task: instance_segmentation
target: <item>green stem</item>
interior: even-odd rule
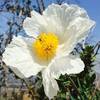
[[[73,80],[70,76],[67,75],[70,80],[77,91],[80,96],[81,100],[84,100],[81,96],[80,92],[77,87]]]

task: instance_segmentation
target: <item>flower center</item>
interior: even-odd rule
[[[37,38],[35,42],[34,42],[32,46],[33,50],[34,51],[36,56],[41,59],[46,60],[50,60],[53,56],[54,58],[55,53],[56,55],[56,50],[58,46],[58,39],[56,35],[52,33],[47,33],[49,34],[43,33],[41,33]]]

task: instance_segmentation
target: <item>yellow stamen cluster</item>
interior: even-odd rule
[[[33,44],[33,46],[32,44],[33,50],[37,57],[44,60],[50,60],[53,56],[54,58],[54,56],[56,52],[56,50],[58,46],[58,39],[56,35],[52,33],[46,33],[48,34],[44,33],[41,33]]]

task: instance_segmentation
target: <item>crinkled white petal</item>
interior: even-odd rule
[[[23,40],[21,36],[17,36],[19,37],[14,37],[12,41],[7,47],[4,53],[3,54],[3,60],[6,64],[10,66],[10,67],[15,73],[17,75],[22,78],[26,77],[30,77],[31,75],[35,75],[44,68],[42,67],[44,66],[37,64],[39,63],[35,62],[34,57],[31,52],[33,52],[29,50],[31,50],[24,40]]]
[[[67,28],[71,22],[75,20],[79,17],[80,17],[84,19],[84,18],[89,19],[87,14],[85,10],[84,9],[79,7],[76,5],[69,5],[65,4],[61,5],[53,4],[49,6],[48,7],[43,13],[43,16],[47,17],[48,24],[49,28],[48,26],[48,31],[54,32],[54,33],[58,34],[58,35],[61,39],[61,36],[63,40],[65,35],[66,35],[65,40],[68,34],[69,35],[67,32]],[[77,33],[72,33],[75,34],[79,34]]]
[[[43,13],[43,17],[44,16],[48,24],[47,30],[48,32],[52,32],[56,34],[57,34],[57,35],[59,39],[59,43],[61,43],[61,45],[58,51],[62,51],[60,52],[58,52],[58,54],[62,52],[63,53],[66,51],[67,54],[69,54],[73,49],[78,42],[85,38],[90,31],[90,29],[94,26],[95,22],[89,19],[89,18],[86,12],[83,8],[81,8],[76,5],[69,5],[65,4],[61,5],[54,4],[50,5]]]
[[[32,36],[36,38],[37,37],[39,33],[44,32],[45,32],[47,23],[46,22],[43,16],[33,10],[31,13],[31,18],[29,17],[26,18],[23,23],[23,27],[26,32],[29,36]]]
[[[59,91],[59,88],[57,83],[55,79],[51,76],[50,75],[50,70],[48,68],[42,71],[43,84],[45,93],[48,98],[51,99],[55,96],[57,95],[57,91]]]
[[[52,77],[56,78],[57,80],[62,73],[62,75],[67,74],[77,74],[83,71],[85,66],[84,65],[83,61],[79,58],[71,55],[67,56],[65,56],[58,58],[57,58],[51,62],[50,66],[49,64],[49,69],[51,73],[50,73]]]
[[[59,51],[64,53],[69,54],[71,51],[72,53],[72,51],[76,45],[76,44],[85,39],[90,31],[91,27],[92,28],[94,24],[94,22],[85,18],[84,19],[80,17],[78,18],[71,23],[67,28],[67,33],[70,34],[68,39],[62,44],[61,43],[61,48],[59,48]]]

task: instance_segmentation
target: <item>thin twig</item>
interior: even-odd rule
[[[100,49],[100,41],[97,43],[96,44],[93,49],[93,51],[95,51],[94,55],[92,56],[95,57],[97,55]]]
[[[45,9],[43,0],[37,0],[37,2],[40,14],[42,14],[44,10]]]

